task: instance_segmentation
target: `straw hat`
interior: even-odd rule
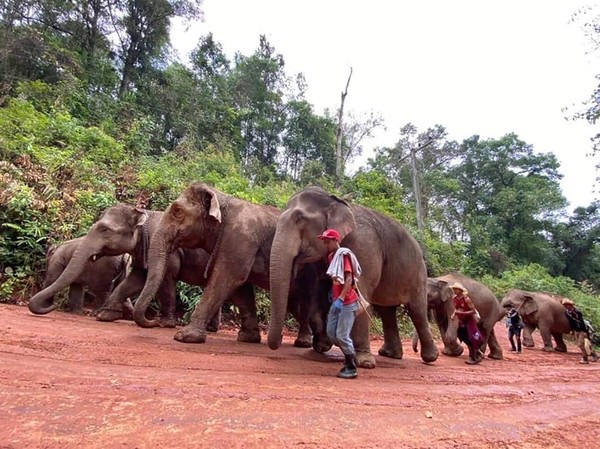
[[[459,282],[455,282],[455,283],[451,285],[451,289],[453,290],[457,289],[462,291],[464,295],[466,295],[468,294],[468,290],[460,283]]]
[[[573,301],[569,299],[564,299],[561,301],[562,305],[569,305],[573,306],[575,305],[574,301]]]

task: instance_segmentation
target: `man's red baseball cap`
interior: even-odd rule
[[[339,242],[341,240],[341,236],[339,232],[335,229],[329,228],[331,229],[326,229],[321,235],[317,236],[317,238],[323,240],[327,239],[331,239],[335,240]]]

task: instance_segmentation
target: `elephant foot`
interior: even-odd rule
[[[532,341],[523,341],[523,346],[529,348],[534,348],[535,346],[534,342]]]
[[[219,326],[218,324],[216,325],[212,323],[209,323],[206,328],[207,331],[212,333],[216,333],[218,330]]]
[[[302,335],[298,335],[298,336],[295,340],[293,345],[294,347],[303,348],[311,348],[312,346],[312,335],[308,334],[304,334]]]
[[[257,330],[250,331],[246,330],[240,330],[238,333],[237,341],[241,342],[250,343],[260,343],[261,341],[261,336],[259,331]]]
[[[503,354],[501,353],[490,352],[487,356],[488,358],[496,360],[502,360],[503,358]]]
[[[398,359],[402,359],[403,355],[403,353],[402,348],[397,346],[395,347],[392,345],[386,343],[379,349],[378,354],[385,357],[386,357]]]
[[[320,339],[317,341],[313,341],[313,345],[312,346],[314,351],[318,353],[322,354],[330,350],[333,346],[332,342],[327,340]]]
[[[557,352],[567,352],[567,350],[566,346],[557,346],[553,349]]]
[[[554,348],[550,346],[551,347],[545,346],[542,348],[544,352],[554,352]]]
[[[457,347],[453,349],[447,347],[442,350],[442,353],[447,356],[456,357],[462,355],[464,351],[464,347],[462,346],[457,346]]]
[[[359,367],[362,368],[371,369],[375,368],[376,364],[375,358],[372,353],[368,352],[357,352],[356,355],[356,361]]]
[[[118,320],[123,318],[123,312],[119,310],[107,309],[102,309],[100,310],[99,310],[96,316],[96,320],[106,322],[110,322]]]
[[[180,342],[185,343],[206,343],[206,333],[196,328],[192,328],[188,326],[180,330],[175,334],[174,339]]]
[[[436,361],[439,355],[439,352],[436,346],[432,344],[430,347],[424,348],[426,347],[422,347],[421,354],[421,358],[424,363],[431,363]]]
[[[175,318],[169,317],[171,318],[161,317],[160,320],[160,327],[167,328],[175,328],[176,326],[176,322]]]

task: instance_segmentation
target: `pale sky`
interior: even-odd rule
[[[365,160],[376,146],[392,146],[398,141],[400,128],[410,121],[422,131],[436,124],[444,125],[452,139],[460,141],[475,134],[485,138],[499,138],[512,131],[537,151],[555,153],[561,164],[563,192],[573,207],[586,206],[597,197],[594,191],[596,173],[594,160],[586,156],[591,150],[590,137],[594,135],[594,128],[584,122],[566,121],[563,108],[575,108],[590,97],[598,82],[595,78],[600,72],[597,55],[589,54],[590,46],[579,24],[569,22],[574,12],[583,5],[595,5],[595,2],[575,0],[510,0],[498,1],[466,0],[418,0],[402,1],[306,0],[299,2],[279,0],[204,0],[204,19],[187,30],[178,25],[173,31],[173,41],[183,60],[196,45],[199,37],[211,32],[231,59],[236,51],[249,56],[257,49],[261,33],[284,58],[287,74],[304,73],[308,84],[307,99],[319,114],[327,108],[336,112],[351,66],[353,74],[346,101],[346,110],[359,114],[373,110],[383,116],[387,129],[365,143]]]

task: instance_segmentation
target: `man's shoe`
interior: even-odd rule
[[[512,349],[508,352],[515,353],[518,351],[514,349]]]
[[[600,358],[596,355],[592,355],[591,357],[591,361],[593,362],[597,362],[599,359]]]
[[[582,359],[578,362],[581,364],[589,364],[589,361],[586,359]]]
[[[345,364],[343,368],[338,372],[337,377],[348,379],[352,379],[357,377],[357,368],[354,355],[345,355]]]
[[[356,378],[358,374],[356,369],[351,369],[347,367],[344,367],[339,373],[338,371],[337,377],[339,377],[345,379],[351,379]]]

